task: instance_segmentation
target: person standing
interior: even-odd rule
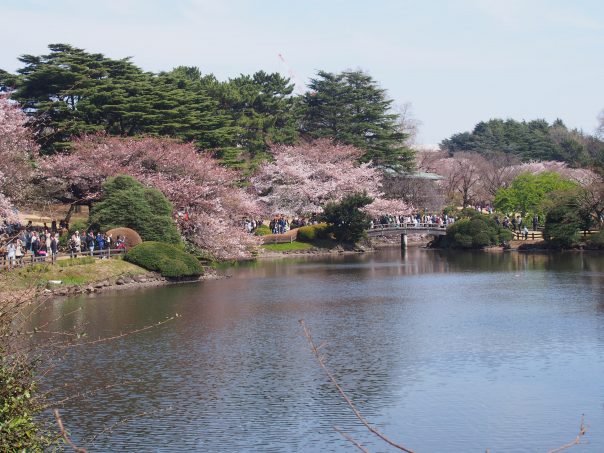
[[[533,231],[536,231],[538,227],[538,216],[536,213],[533,217],[532,221]]]
[[[101,232],[98,232],[95,240],[97,248],[100,252],[102,259],[103,257],[102,256],[105,243],[103,235],[102,236]]]
[[[16,240],[15,249],[15,254],[17,265],[21,265],[22,264],[23,252],[23,243],[20,238]]]
[[[13,241],[9,242],[6,249],[7,255],[7,264],[9,269],[13,267],[15,267],[16,261],[16,247]]]
[[[86,243],[90,256],[93,256],[95,245],[95,237],[93,231],[91,231],[87,234],[86,239]]]
[[[59,237],[58,233],[53,233],[55,234],[51,234],[50,247],[51,260],[53,263],[56,261],[58,252],[58,245]]]

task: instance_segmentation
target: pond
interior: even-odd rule
[[[604,255],[582,253],[538,254],[475,252],[445,252],[414,248],[403,252],[395,248],[368,254],[261,261],[223,270],[230,277],[201,283],[113,292],[52,302],[39,320],[60,318],[54,329],[76,327],[91,339],[116,335],[156,323],[177,313],[179,317],[158,327],[112,341],[69,349],[46,381],[66,395],[94,389],[99,391],[67,402],[61,412],[76,442],[92,451],[181,452],[295,451],[314,452],[355,451],[354,447],[333,429],[336,425],[371,451],[392,451],[358,422],[311,353],[298,321],[303,318],[325,355],[327,364],[366,418],[391,438],[418,452],[504,451],[508,452],[547,451],[573,439],[578,433],[581,415],[585,414],[588,443],[571,451],[604,451]]]

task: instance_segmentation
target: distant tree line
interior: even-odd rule
[[[524,162],[540,160],[545,161],[560,161],[568,163],[571,167],[602,167],[604,163],[604,142],[599,138],[575,129],[570,129],[559,119],[550,124],[544,120],[523,121],[495,119],[478,123],[471,132],[464,132],[455,134],[441,142],[440,147],[451,155],[461,152],[475,152],[491,157],[504,154]]]
[[[286,78],[277,73],[258,72],[221,81],[211,74],[204,74],[196,67],[180,66],[166,72],[155,73],[147,72],[133,64],[129,58],[113,59],[65,44],[51,44],[47,55],[23,55],[18,59],[23,65],[14,75],[0,69],[0,91],[8,91],[29,116],[43,154],[61,153],[71,150],[73,138],[101,131],[118,136],[165,136],[193,143],[200,150],[210,150],[228,166],[253,169],[259,161],[266,160],[271,144],[293,144],[301,140],[328,137],[336,143],[354,145],[364,152],[360,161],[409,170],[413,163],[413,153],[406,145],[407,136],[391,108],[392,102],[376,81],[362,71],[347,71],[337,74],[319,71],[303,95],[294,95],[294,85]]]

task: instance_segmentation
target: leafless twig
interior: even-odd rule
[[[409,453],[413,453],[415,452],[393,441],[383,434],[368,422],[356,407],[352,401],[345,392],[325,363],[324,358],[319,352],[319,348],[315,344],[310,331],[305,324],[304,320],[302,319],[298,321],[301,325],[312,352],[320,365],[326,373],[330,380],[351,409],[357,418],[368,430],[388,444],[402,451]]]
[[[85,449],[77,446],[70,438],[67,432],[64,427],[62,420],[59,413],[58,409],[54,409],[53,413],[57,422],[61,435],[67,444],[77,453],[89,453]]]
[[[369,453],[370,452],[366,449],[357,441],[349,435],[344,432],[337,426],[333,426],[334,430],[360,450],[365,453]]]
[[[549,451],[548,453],[556,453],[566,449],[570,448],[575,445],[577,445],[581,443],[581,439],[585,434],[587,430],[587,429],[584,424],[584,415],[582,415],[581,420],[579,432],[575,439],[568,443],[559,447]]]

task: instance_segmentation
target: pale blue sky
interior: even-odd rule
[[[415,116],[422,121],[419,142],[434,144],[454,133],[471,129],[478,121],[497,117],[521,119],[544,118],[551,121],[560,116],[569,126],[593,133],[598,112],[604,108],[604,0],[303,0],[101,0],[0,0],[0,68],[13,71],[19,67],[18,56],[25,53],[44,54],[48,43],[64,42],[116,58],[131,56],[138,66],[151,71],[167,70],[178,65],[193,65],[222,79],[262,69],[287,74],[291,68],[301,86],[319,69],[334,71],[360,68],[370,73],[386,89],[397,104],[412,102]],[[284,55],[287,65],[280,61],[278,53]]]

